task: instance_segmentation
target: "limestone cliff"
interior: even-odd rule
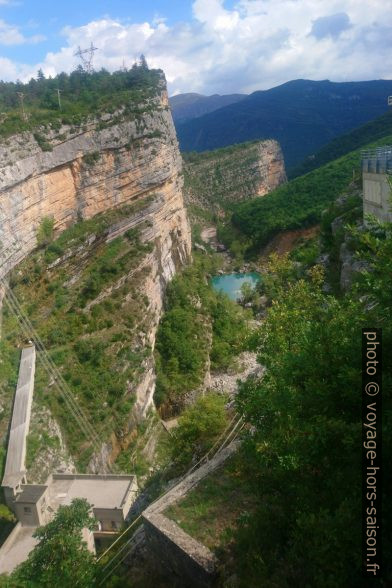
[[[130,119],[123,108],[91,118],[78,127],[63,126],[59,129],[42,128],[35,132],[11,137],[0,146],[0,203],[1,279],[16,266],[12,279],[22,305],[30,303],[29,292],[34,291],[34,305],[24,306],[49,347],[59,345],[53,336],[56,322],[69,320],[69,312],[81,319],[81,324],[91,320],[83,317],[114,297],[121,298],[116,304],[118,319],[106,321],[105,328],[100,327],[99,335],[106,346],[113,365],[118,361],[118,371],[127,374],[124,398],[133,398],[133,408],[126,419],[123,414],[121,427],[110,435],[110,426],[102,438],[104,450],[89,466],[98,469],[103,462],[113,461],[135,425],[151,406],[155,383],[153,352],[156,331],[162,307],[164,288],[177,269],[189,259],[191,250],[189,226],[183,200],[182,163],[169,107],[165,83],[162,79],[159,94],[140,107],[138,115]],[[55,246],[49,256],[43,252],[28,256],[37,247],[37,239],[44,224],[53,218],[54,240],[77,222],[102,217],[105,221],[104,230],[90,229],[87,221],[83,239],[68,238],[64,251]],[[115,259],[110,281],[105,277],[104,286],[79,305],[81,293],[85,291],[92,265],[97,263],[110,245],[121,240]],[[94,418],[108,421],[118,403],[103,396],[98,407],[93,407],[91,398],[83,399],[94,424]],[[56,418],[66,430],[66,441],[74,443],[74,450],[78,448],[66,421],[62,421],[61,410],[54,407]],[[130,370],[130,360],[119,361],[127,347],[140,359],[140,364]],[[61,290],[62,301],[52,304],[50,284]],[[128,320],[126,332],[121,343],[119,320]],[[98,334],[90,330],[83,336],[76,330],[85,342]],[[60,369],[66,374],[67,363],[61,366],[61,352],[59,358]],[[45,136],[45,151],[41,149],[40,136]],[[130,245],[137,231],[137,245]],[[60,316],[62,305],[68,313]],[[75,341],[69,340],[71,353]],[[34,274],[32,267],[41,268]],[[4,331],[9,328],[4,320]]]
[[[129,202],[136,202],[152,194],[159,194],[163,200],[163,209],[156,220],[159,224],[158,230],[163,252],[170,247],[170,241],[174,234],[179,236],[179,248],[183,257],[190,252],[189,232],[182,197],[181,160],[169,107],[166,89],[162,85],[162,91],[136,120],[126,120],[121,110],[90,120],[80,127],[63,126],[60,130],[41,129],[51,150],[43,151],[35,138],[37,134],[27,133],[9,138],[0,147],[0,179],[1,201],[0,237],[3,259],[7,259],[7,265],[2,268],[2,276],[37,245],[37,230],[43,218],[53,216],[56,235],[76,221],[90,218],[96,214]],[[172,270],[166,268],[168,261],[162,268],[169,276]]]
[[[185,195],[187,202],[209,209],[213,208],[225,208],[228,204],[257,196],[263,196],[286,181],[286,177],[283,156],[280,146],[275,140],[268,140],[242,144],[203,153],[185,155]]]

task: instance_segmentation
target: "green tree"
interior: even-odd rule
[[[177,465],[182,466],[190,464],[192,459],[196,460],[203,456],[213,445],[217,438],[224,430],[227,424],[226,411],[225,412],[226,397],[217,394],[209,393],[199,398],[192,407],[187,408],[179,419],[179,425],[174,431],[174,436],[172,439],[172,459]]]
[[[39,246],[45,246],[50,243],[53,239],[54,231],[54,218],[50,216],[44,216],[41,221],[37,233],[37,242]]]
[[[149,69],[148,68],[147,60],[146,59],[144,55],[145,54],[141,54],[140,57],[140,67],[145,70]]]
[[[384,343],[391,342],[391,241],[377,242],[369,236],[363,239],[373,245],[372,270],[362,278],[366,282],[340,300],[322,291],[323,277],[320,267],[314,266],[307,279],[293,280],[288,258],[282,261],[280,269],[276,264],[272,285],[276,296],[258,335],[257,346],[260,362],[267,367],[263,379],[250,379],[240,390],[237,403],[239,409],[253,429],[244,446],[244,460],[259,496],[259,506],[252,520],[245,520],[239,533],[237,547],[243,585],[253,585],[256,580],[266,586],[315,586],[326,588],[337,586],[362,586],[361,579],[361,483],[360,474],[361,442],[361,328],[369,324],[383,327]],[[390,393],[384,396],[385,441],[390,449],[390,437],[387,433],[391,418]],[[391,362],[385,368],[386,385],[391,383]]]
[[[95,566],[95,559],[82,539],[82,529],[93,530],[97,521],[90,515],[91,507],[85,499],[74,499],[70,506],[60,506],[53,520],[46,525],[37,529],[34,534],[38,542],[26,561],[19,566],[10,577],[9,586],[25,586],[31,588],[60,586],[64,588],[78,586],[85,588],[94,586]]]
[[[241,292],[241,303],[244,304],[254,302],[256,293],[254,288],[250,282],[244,282],[240,288]]]

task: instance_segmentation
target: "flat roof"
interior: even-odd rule
[[[0,551],[0,573],[10,573],[20,564],[25,561],[32,550],[38,542],[38,540],[32,536],[37,527],[21,526],[19,522],[11,533],[2,547]]]
[[[22,492],[18,494],[16,498],[16,502],[29,503],[36,503],[47,489],[47,485],[21,485]]]
[[[134,480],[136,476],[115,476],[111,475],[105,476],[83,475],[59,475],[57,474],[53,476],[53,480],[49,486],[52,504],[61,505],[68,505],[76,498],[84,498],[95,508],[109,509],[122,508]]]

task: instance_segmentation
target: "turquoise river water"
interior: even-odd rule
[[[215,276],[211,278],[211,284],[216,291],[222,291],[229,296],[229,298],[235,301],[241,297],[241,286],[246,282],[250,283],[254,288],[260,279],[260,275],[255,272],[250,273],[237,273]]]

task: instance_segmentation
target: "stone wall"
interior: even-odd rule
[[[239,448],[236,440],[219,452],[211,459],[185,478],[167,493],[147,508],[142,514],[147,544],[154,557],[161,567],[173,576],[174,584],[186,587],[204,588],[212,585],[216,577],[217,558],[209,549],[193,538],[182,529],[173,521],[167,518],[164,513],[168,507],[182,498],[205,477],[211,473],[218,467]]]

